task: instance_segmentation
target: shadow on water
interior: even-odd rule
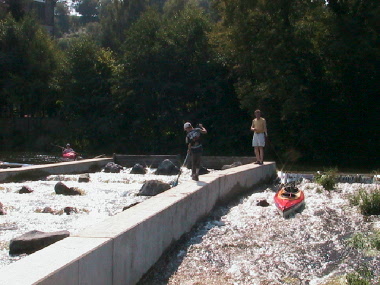
[[[228,214],[232,208],[238,205],[246,198],[253,194],[262,192],[268,189],[268,187],[272,189],[274,194],[277,191],[278,185],[272,184],[270,185],[263,185],[255,187],[251,190],[237,195],[226,203],[216,205],[209,215],[197,222],[189,232],[184,234],[180,239],[176,241],[166,250],[155,264],[140,280],[136,285],[161,285],[168,284],[170,277],[177,272],[188,252],[191,247],[201,244],[205,235],[211,230],[216,227],[221,227],[226,226],[222,220],[222,217]]]

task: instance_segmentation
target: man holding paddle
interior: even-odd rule
[[[199,172],[201,164],[201,158],[203,150],[203,148],[201,142],[201,134],[207,134],[207,130],[204,128],[202,124],[197,125],[200,127],[196,128],[193,128],[190,122],[186,122],[184,125],[184,129],[187,133],[186,138],[186,142],[188,145],[188,152],[190,152],[192,161],[192,179],[196,181],[199,181]]]

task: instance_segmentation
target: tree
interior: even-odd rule
[[[103,33],[102,34],[102,45],[105,47],[110,47],[114,51],[119,52],[121,46],[125,39],[125,34],[128,29],[140,16],[143,11],[145,11],[149,4],[149,0],[105,0],[101,2],[100,15],[100,21],[102,28]]]
[[[67,52],[68,66],[69,68],[64,87],[65,93],[62,99],[63,110],[62,117],[67,123],[71,131],[70,136],[72,141],[76,141],[76,145],[84,147],[90,144],[92,149],[101,149],[115,138],[119,120],[116,113],[113,112],[114,101],[111,92],[111,80],[115,66],[115,62],[112,51],[100,48],[92,40],[87,37],[71,38]]]
[[[208,40],[208,33],[210,29],[210,22],[200,8],[188,7],[174,15],[161,15],[157,10],[149,10],[128,30],[123,48],[123,70],[119,76],[116,93],[119,112],[123,113],[129,126],[128,131],[124,136],[125,144],[130,146],[129,151],[138,151],[147,153],[177,153],[183,150],[183,136],[181,132],[184,121],[189,120],[195,123],[203,123],[216,133],[208,138],[213,147],[209,152],[238,152],[239,144],[232,140],[218,141],[216,136],[218,132],[222,133],[223,128],[240,121],[239,110],[236,98],[229,88],[226,69],[214,60],[214,56]],[[226,116],[231,113],[234,119],[224,120],[219,117],[221,108]]]
[[[55,17],[55,35],[56,37],[60,37],[64,34],[69,32],[70,30],[70,15],[69,8],[66,2],[58,2],[57,4],[56,2]]]
[[[76,12],[80,14],[82,23],[85,23],[94,22],[98,21],[99,11],[99,4],[100,6],[99,0],[74,0],[73,3]]]
[[[0,78],[0,92],[3,96],[3,100],[10,104],[14,104],[20,107],[20,115],[37,116],[44,116],[52,111],[57,93],[55,81],[60,59],[60,54],[56,48],[52,40],[45,30],[38,24],[33,17],[25,16],[17,22],[9,16],[0,22],[0,67],[2,71]]]

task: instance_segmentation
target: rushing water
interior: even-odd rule
[[[329,192],[323,191],[316,183],[304,182],[299,186],[306,193],[306,207],[302,212],[287,220],[279,215],[273,202],[273,197],[278,186],[272,185],[260,188],[253,192],[228,205],[216,208],[206,221],[200,223],[163,257],[140,284],[240,284],[245,285],[308,284],[312,285],[341,284],[345,283],[328,283],[328,279],[338,282],[339,278],[365,264],[376,276],[380,275],[380,256],[378,252],[368,252],[349,247],[347,241],[356,233],[367,233],[380,228],[380,217],[376,216],[365,218],[360,214],[357,208],[349,205],[348,196],[361,188],[374,189],[377,185],[339,183],[336,191]],[[150,169],[147,175],[129,175],[130,169],[125,169],[120,174],[114,174],[101,172],[90,174],[90,183],[78,183],[78,175],[52,175],[45,180],[0,184],[0,200],[4,205],[8,215],[0,216],[0,268],[24,256],[10,257],[8,253],[10,239],[32,230],[38,230],[46,232],[68,230],[72,234],[122,211],[123,207],[149,198],[136,195],[145,181],[156,179],[166,182],[172,182],[177,176],[158,176],[153,174],[154,169]],[[68,187],[77,187],[85,192],[85,196],[64,196],[55,194],[53,185],[62,180]],[[75,207],[78,212],[69,215],[63,214],[63,208],[68,206]],[[24,184],[35,191],[30,194],[17,194]],[[185,168],[179,182],[190,180],[190,171]],[[270,205],[266,207],[257,206],[257,201],[266,199]],[[52,208],[56,214],[40,213],[46,207]]]
[[[199,285],[222,284],[266,285],[289,284],[333,285],[344,284],[344,275],[366,265],[379,279],[380,275],[380,252],[368,252],[349,247],[348,240],[356,233],[368,233],[375,229],[380,230],[380,216],[375,216],[365,219],[356,208],[349,205],[348,196],[361,188],[374,189],[377,185],[339,183],[336,191],[330,193],[321,190],[321,186],[307,181],[298,186],[306,193],[306,207],[302,212],[289,219],[285,219],[277,212],[273,199],[276,187],[272,186],[262,188],[229,205],[215,209],[207,220],[199,224],[158,262],[149,274],[139,284],[155,284],[195,284]],[[265,199],[271,204],[267,207],[256,206],[257,202]]]
[[[67,230],[72,234],[122,211],[123,207],[128,206],[136,202],[141,202],[150,197],[136,196],[145,181],[152,180],[158,180],[169,183],[174,181],[178,176],[153,175],[154,169],[149,169],[147,174],[143,175],[129,174],[132,169],[128,168],[117,174],[100,172],[90,174],[90,183],[78,183],[78,175],[51,175],[46,180],[34,181],[29,181],[21,183],[8,183],[0,184],[0,200],[8,214],[0,216],[0,267],[22,258],[22,256],[13,257],[9,256],[9,241],[13,238],[33,230],[48,232],[63,230]],[[59,180],[69,187],[77,187],[86,193],[82,196],[64,196],[55,194],[54,187]],[[190,170],[184,168],[179,183],[190,179]],[[18,192],[24,185],[30,187],[34,192],[27,194],[19,194]],[[73,207],[77,208],[77,213],[67,215],[62,211],[66,207]],[[45,207],[49,207],[56,213],[41,213]]]

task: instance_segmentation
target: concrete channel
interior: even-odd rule
[[[53,285],[82,284],[100,285],[121,284],[125,285],[136,284],[140,279],[155,263],[170,245],[191,229],[195,223],[205,216],[220,202],[238,194],[250,190],[257,185],[268,181],[276,177],[276,166],[274,162],[267,162],[263,165],[247,164],[233,168],[200,176],[200,182],[188,181],[105,220],[84,230],[76,235],[67,238],[0,269],[0,285],[21,285],[34,284]],[[74,163],[70,165],[72,171],[83,172],[83,169]],[[57,167],[48,171],[55,174],[61,171],[68,171]],[[110,160],[104,159],[96,161],[97,165],[104,165]],[[92,159],[87,166],[87,169],[96,162]]]

